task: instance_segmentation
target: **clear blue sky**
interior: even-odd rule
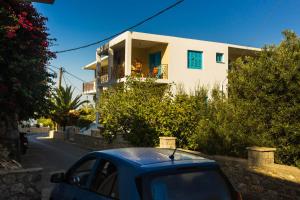
[[[266,44],[277,44],[282,38],[281,31],[285,29],[291,29],[300,34],[300,0],[185,0],[182,4],[134,30],[137,31],[183,37],[252,46],[260,47]],[[149,16],[176,1],[173,0],[71,0],[55,0],[54,5],[40,4],[34,4],[38,11],[48,18],[47,25],[52,38],[57,38],[57,40],[51,50],[62,50],[68,48],[76,47],[84,44],[96,41],[115,33]],[[98,46],[93,46],[82,50],[66,53],[58,54],[56,59],[51,62],[56,66],[63,66],[66,70],[87,81],[92,80],[94,74],[90,71],[81,70],[81,67],[95,60],[95,51]],[[67,75],[65,76],[81,91],[83,83]]]

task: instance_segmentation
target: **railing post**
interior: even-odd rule
[[[158,147],[163,148],[168,148],[175,149],[176,147],[176,137],[159,137],[160,141],[160,146]]]
[[[259,167],[260,166],[264,166],[273,165],[274,163],[274,153],[276,150],[276,148],[261,147],[257,147],[253,146],[255,147],[247,147],[248,153],[248,165],[251,166],[255,166]]]

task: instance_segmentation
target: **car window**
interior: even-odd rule
[[[96,162],[96,160],[94,157],[93,159],[89,159],[84,161],[71,170],[67,177],[67,183],[78,186],[82,188],[87,188],[88,186],[88,182],[92,173],[93,168]]]
[[[208,171],[198,171],[185,173],[181,173],[162,175],[153,177],[150,182],[150,193],[152,197],[151,200],[180,200],[184,199],[195,200],[232,200],[231,191],[228,185],[225,180],[219,172],[215,170],[210,170]]]
[[[119,198],[118,185],[118,173],[117,169],[115,165],[109,161],[102,159],[96,171],[96,174],[94,180],[92,181],[91,188],[92,191],[104,196],[110,197],[114,199],[118,199]]]

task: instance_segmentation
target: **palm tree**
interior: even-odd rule
[[[74,112],[72,112],[82,105],[82,104],[90,102],[87,100],[80,101],[82,100],[80,99],[82,95],[77,95],[74,99],[73,96],[74,89],[72,89],[72,87],[67,85],[64,89],[64,87],[57,88],[54,93],[51,102],[52,100],[52,110],[50,115],[52,120],[60,126],[62,126],[64,131],[70,119],[70,118]]]

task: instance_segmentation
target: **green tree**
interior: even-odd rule
[[[35,117],[48,109],[49,103],[48,104],[51,78],[51,74],[48,73],[45,66],[54,55],[49,49],[49,44],[51,44],[45,23],[46,19],[38,13],[29,1],[21,0],[17,1],[13,0],[5,0],[0,2],[0,80],[0,142],[9,149],[11,157],[16,158],[18,157],[19,136],[17,126],[17,121],[27,120]]]
[[[62,87],[55,89],[55,91],[51,100],[52,100],[52,109],[50,113],[50,117],[51,119],[65,130],[66,125],[73,125],[78,118],[79,116],[77,109],[82,105],[89,102],[88,100],[83,100],[83,101],[80,99],[82,95],[77,95],[74,99],[73,96],[74,89],[70,86],[65,86],[67,87]]]
[[[161,107],[164,98],[166,98],[165,93],[168,89],[168,85],[157,84],[153,79],[148,79],[144,81],[137,78],[128,78],[124,85],[119,85],[113,88],[111,88],[103,92],[100,100],[99,107],[101,123],[105,128],[104,136],[109,139],[114,138],[117,133],[123,134],[126,139],[130,141],[133,145],[140,146],[154,146],[158,141],[159,132],[155,125],[157,120],[156,114]]]
[[[91,124],[91,123],[95,121],[95,110],[93,106],[94,105],[88,104],[90,105],[84,105],[78,110],[79,116],[78,121],[77,119],[76,126],[77,126],[81,128],[86,127]]]
[[[54,128],[54,124],[52,120],[49,118],[39,117],[41,118],[37,119],[37,124],[42,124],[42,126],[46,127],[50,127],[52,130]]]
[[[300,166],[300,39],[293,31],[283,31],[284,40],[277,46],[273,45],[267,46],[255,57],[239,58],[233,65],[228,77],[229,83],[230,100],[233,104],[240,122],[239,131],[248,137],[249,144],[258,145],[272,146],[277,148],[277,161],[289,164]]]

